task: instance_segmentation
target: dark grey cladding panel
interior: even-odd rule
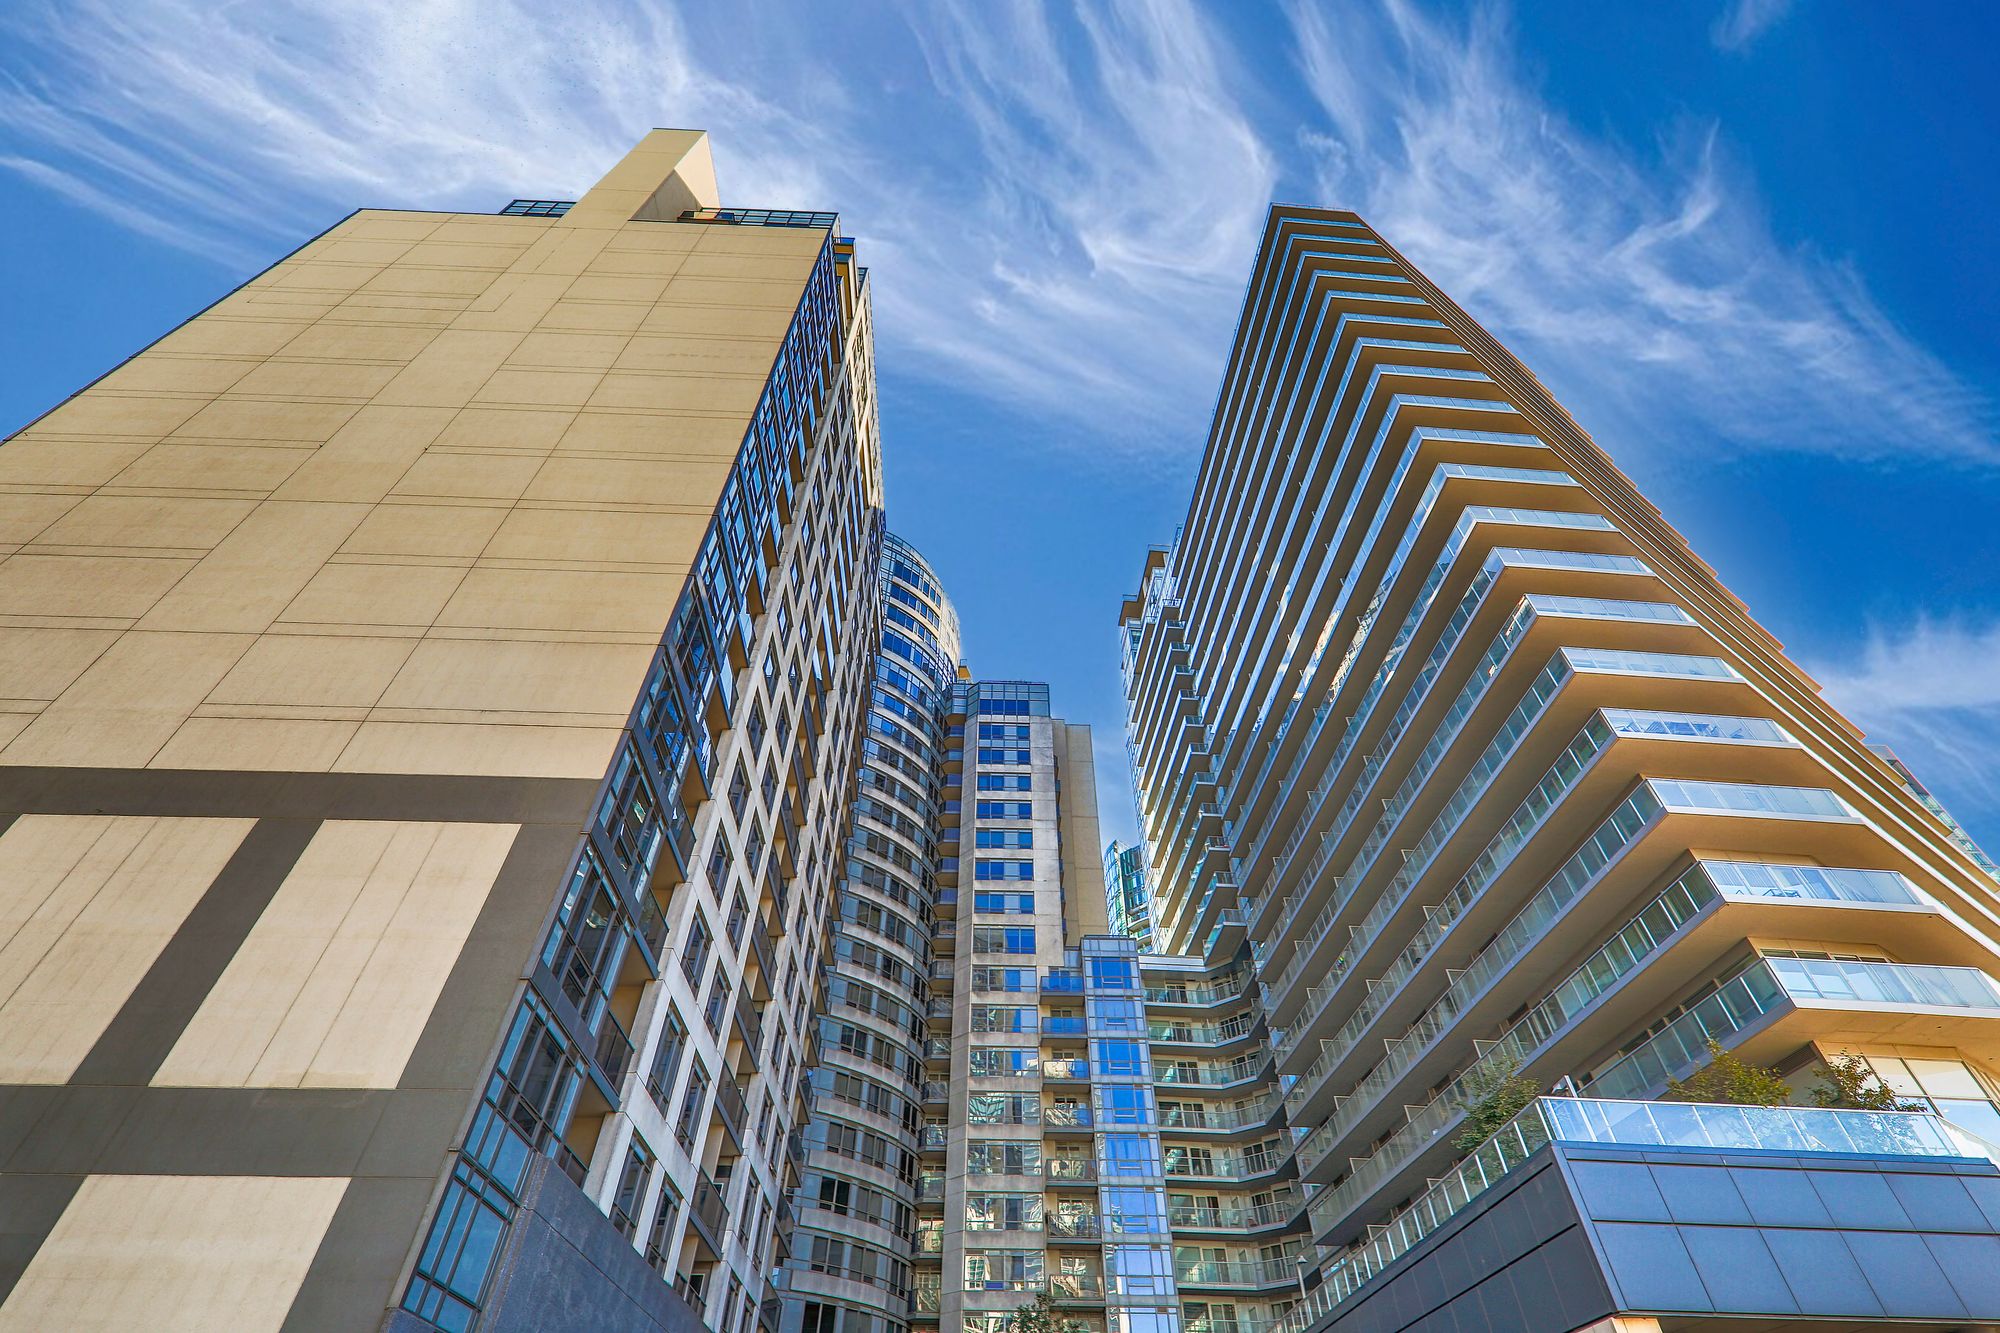
[[[1990,1164],[1933,1159],[1624,1150],[1592,1146],[1559,1150],[1621,1313],[1662,1315],[2000,1321],[2000,1233],[1993,1204],[2000,1203],[2000,1172]],[[1668,1216],[1658,1217],[1637,1171],[1644,1171]],[[1529,1323],[1532,1333],[1558,1326]]]
[[[480,1324],[481,1333],[543,1333],[554,1328],[569,1333],[705,1333],[701,1319],[644,1261],[630,1243],[566,1176],[538,1157],[525,1188],[521,1207],[508,1233]]]
[[[1855,1256],[1838,1233],[1815,1229],[1764,1227],[1761,1235],[1802,1315],[1880,1318],[1884,1311]]]
[[[1473,1333],[1477,1331],[1547,1329],[1563,1333],[1614,1313],[1612,1302],[1565,1179],[1547,1149],[1387,1269],[1359,1295],[1342,1306],[1316,1333]]]
[[[1546,1149],[1391,1266],[1310,1333],[1567,1333],[1612,1314],[1687,1316],[1696,1328],[1771,1327],[1784,1320],[1891,1320],[2000,1321],[2000,1171],[1990,1164],[1931,1159],[1876,1159],[1560,1145]]]

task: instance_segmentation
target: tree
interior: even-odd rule
[[[1906,1102],[1896,1095],[1863,1060],[1853,1054],[1843,1053],[1828,1057],[1819,1075],[1819,1081],[1809,1092],[1813,1105],[1824,1108],[1899,1111],[1928,1109],[1920,1104]]]
[[[1087,1333],[1087,1328],[1081,1321],[1063,1314],[1056,1306],[1048,1290],[1044,1289],[1036,1294],[1035,1299],[1015,1312],[1012,1327],[1013,1333]]]
[[[1489,1069],[1475,1068],[1467,1073],[1465,1094],[1469,1101],[1464,1130],[1452,1140],[1452,1147],[1461,1153],[1472,1153],[1515,1115],[1541,1095],[1542,1089],[1534,1079],[1518,1075],[1518,1063],[1509,1059]]]
[[[1671,1079],[1662,1100],[1677,1102],[1771,1106],[1787,1105],[1790,1100],[1791,1088],[1775,1070],[1750,1064],[1723,1048],[1713,1038],[1707,1042],[1709,1062],[1685,1080]]]

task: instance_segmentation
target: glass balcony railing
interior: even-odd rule
[[[1574,480],[1562,472],[1447,464],[1437,468],[1419,500],[1369,602],[1358,613],[1356,627],[1328,685],[1324,702],[1315,710],[1310,730],[1301,743],[1281,786],[1293,786],[1388,597],[1445,483],[1457,476],[1575,486]],[[1440,558],[1416,598],[1396,642],[1389,649],[1377,679],[1391,672],[1456,557],[1464,538],[1456,529]],[[1238,788],[1255,793],[1267,776],[1285,736],[1289,733],[1302,698],[1296,696],[1278,723],[1256,778],[1248,787],[1237,781]],[[1468,439],[1489,434],[1424,428],[1412,432],[1397,470],[1398,480],[1424,442],[1439,439]],[[1525,435],[1490,436],[1489,441],[1546,449],[1541,440]],[[1300,677],[1309,681],[1316,672],[1326,645],[1315,648]],[[1345,612],[1349,598],[1344,587],[1328,620],[1336,624]],[[1377,526],[1368,531],[1371,542],[1388,508],[1377,507]],[[1393,415],[1383,417],[1383,430],[1393,424]],[[1328,768],[1338,768],[1338,758]]]
[[[1197,983],[1182,984],[1148,985],[1144,992],[1148,1004],[1177,1004],[1204,1005],[1225,1002],[1241,997],[1246,989],[1245,979],[1238,979],[1207,984]]]
[[[1708,1041],[1725,1044],[1783,1004],[1924,1006],[2000,1016],[2000,985],[1977,968],[1794,958],[1771,956],[1759,958],[1588,1082],[1587,1088],[1595,1096],[1616,1097],[1643,1094],[1705,1061]]]
[[[1048,1235],[1063,1239],[1087,1240],[1101,1238],[1102,1228],[1099,1217],[1095,1214],[1062,1213],[1045,1215],[1045,1229]]]
[[[1435,908],[1430,909],[1418,930],[1381,979],[1374,984],[1343,1032],[1372,1023],[1382,1008],[1464,913],[1490,886],[1616,737],[1600,717],[1593,716]],[[1331,978],[1318,1002],[1322,1009],[1345,980],[1352,961],[1380,936],[1390,919],[1402,908],[1431,864],[1436,846],[1422,856],[1413,853],[1386,887],[1330,969]]]
[[[1225,1085],[1259,1077],[1264,1067],[1262,1062],[1245,1062],[1229,1065],[1157,1065],[1154,1072],[1155,1083],[1175,1085]]]
[[[1148,1024],[1150,1041],[1185,1044],[1222,1044],[1240,1040],[1250,1035],[1256,1028],[1256,1016],[1246,1015],[1222,1024],[1185,1023],[1166,1020],[1154,1020]]]
[[[1192,1178],[1234,1180],[1246,1179],[1269,1174],[1282,1168],[1289,1155],[1284,1153],[1239,1154],[1166,1147],[1164,1155],[1164,1175],[1170,1178]]]
[[[1296,1215],[1303,1201],[1295,1196],[1288,1196],[1285,1201],[1245,1207],[1221,1207],[1192,1205],[1168,1206],[1169,1224],[1175,1228],[1204,1229],[1252,1229],[1284,1224]]]
[[[1288,1257],[1267,1259],[1232,1261],[1204,1261],[1175,1264],[1176,1280],[1180,1285],[1210,1287],[1259,1287],[1282,1283],[1291,1284],[1297,1282],[1298,1268]]]
[[[1275,1094],[1245,1106],[1234,1107],[1182,1106],[1161,1110],[1159,1118],[1160,1126],[1165,1129],[1207,1130],[1229,1131],[1262,1125],[1268,1122],[1278,1108],[1280,1098]]]
[[[1386,1086],[1472,1001],[1651,825],[1660,808],[1643,785],[1630,795],[1465,969],[1451,979],[1444,995],[1401,1037],[1390,1044],[1387,1055],[1301,1148],[1302,1161],[1314,1161],[1332,1148]],[[1323,1055],[1293,1089],[1288,1103],[1296,1113],[1324,1073],[1346,1058],[1365,1034],[1386,999],[1378,987],[1335,1038],[1323,1044]],[[1425,954],[1405,952],[1389,970],[1389,984],[1398,985],[1420,965]]]
[[[1871,1004],[2000,1011],[2000,987],[1978,968],[1769,956],[1764,961],[1793,1001]]]

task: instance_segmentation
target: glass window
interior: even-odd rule
[[[701,1115],[705,1112],[710,1077],[698,1056],[691,1060],[692,1067],[687,1086],[683,1096],[675,1127],[676,1138],[684,1149],[691,1154],[695,1151]]]
[[[1144,1086],[1125,1086],[1111,1085],[1093,1089],[1100,1123],[1108,1125],[1151,1125],[1156,1123],[1152,1088]]]
[[[1090,985],[1094,989],[1123,990],[1138,990],[1138,971],[1135,959],[1124,957],[1094,955],[1087,958]]]
[[[628,1238],[636,1236],[639,1219],[654,1156],[635,1132],[630,1142],[624,1166],[610,1204],[609,1215],[615,1227]]]
[[[1100,1165],[1104,1176],[1158,1176],[1162,1174],[1162,1159],[1157,1141],[1152,1135],[1132,1133],[1105,1133],[1100,1136]]]
[[[1008,1077],[1031,1075],[1039,1070],[1039,1051],[1031,1048],[975,1047],[969,1051],[968,1070],[971,1075]]]
[[[1136,1040],[1116,1039],[1104,1039],[1090,1041],[1093,1074],[1117,1077],[1143,1077],[1149,1075],[1147,1044]]]
[[[992,952],[1022,954],[1031,954],[1036,951],[1034,927],[975,926],[973,933],[973,948],[975,952]]]
[[[688,1031],[676,1012],[670,1006],[664,1019],[661,1039],[648,1079],[648,1086],[655,1101],[664,1112],[671,1099],[674,1079],[687,1044]]]
[[[1100,1191],[1106,1234],[1145,1235],[1167,1234],[1168,1226],[1163,1192],[1158,1189],[1106,1186]]]
[[[1138,999],[1092,997],[1086,1002],[1090,1031],[1094,1033],[1128,1032],[1139,1033],[1146,1031],[1144,1006]]]

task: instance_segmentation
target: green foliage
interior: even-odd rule
[[[1509,1062],[1491,1069],[1474,1072],[1467,1080],[1467,1092],[1472,1099],[1468,1107],[1464,1130],[1452,1140],[1452,1147],[1463,1154],[1473,1152],[1511,1118],[1541,1094],[1542,1089],[1534,1079],[1517,1075],[1518,1064]]]
[[[1778,1106],[1790,1103],[1791,1088],[1775,1070],[1750,1064],[1720,1046],[1717,1041],[1710,1039],[1707,1044],[1710,1061],[1686,1080],[1671,1080],[1662,1100],[1678,1102]]]
[[[1048,1291],[1044,1290],[1037,1293],[1033,1301],[1017,1310],[1013,1317],[1013,1333],[1087,1333],[1086,1327],[1081,1321],[1063,1314],[1056,1306]]]
[[[1902,1101],[1859,1057],[1850,1054],[1838,1054],[1828,1058],[1819,1075],[1819,1082],[1808,1091],[1814,1106],[1826,1108],[1897,1111],[1927,1109],[1920,1104]]]

